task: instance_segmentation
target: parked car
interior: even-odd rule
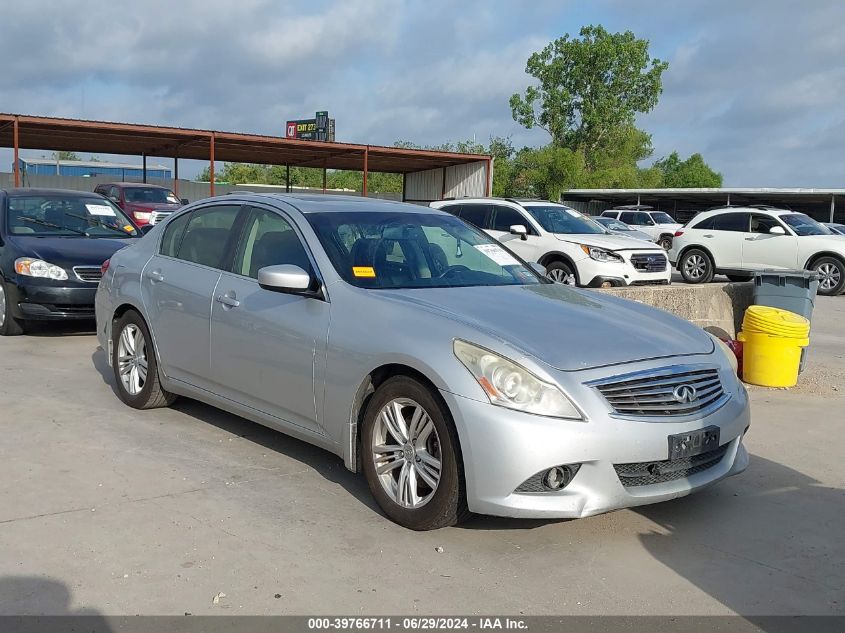
[[[527,200],[480,198],[431,202],[431,207],[444,210],[485,231],[525,260],[537,262],[546,268],[549,278],[556,282],[587,287],[620,286],[670,283],[671,272],[665,252],[655,245],[649,245],[640,240],[609,234],[605,229],[577,211],[563,205],[541,200]]]
[[[109,201],[92,193],[42,189],[0,189],[0,336],[21,335],[30,321],[42,321],[93,318],[95,292],[101,276],[101,265],[117,251],[140,236],[140,231],[122,211]]]
[[[149,224],[154,225],[188,202],[187,198],[180,200],[173,191],[163,186],[141,183],[118,182],[101,184],[96,187],[94,191],[110,199],[129,215],[138,226]]]
[[[835,234],[841,235],[845,235],[845,224],[837,223],[823,223],[823,225],[829,229]]]
[[[814,270],[820,274],[819,295],[837,295],[845,290],[845,240],[805,214],[763,205],[747,207],[721,207],[698,214],[688,225],[676,232],[673,246],[669,254],[670,259],[688,283],[710,282],[715,274],[725,274],[732,280],[749,279],[756,270],[776,268]]]
[[[619,220],[608,217],[600,217],[590,218],[602,226],[611,233],[645,241],[652,242],[656,241],[649,234],[630,226]]]
[[[401,203],[342,196],[256,194],[222,196],[198,202],[164,220],[135,244],[114,254],[96,295],[97,335],[113,369],[117,396],[138,410],[167,405],[179,395],[195,398],[292,435],[342,456],[347,469],[363,472],[373,496],[388,517],[405,527],[423,530],[454,524],[471,512],[518,517],[579,517],[683,496],[746,468],[749,458],[741,442],[750,422],[748,400],[725,346],[699,328],[668,313],[641,304],[552,283],[489,236],[442,211]]]
[[[653,240],[666,250],[671,248],[674,232],[683,226],[666,212],[653,210],[649,205],[623,205],[602,213],[602,217],[617,219],[650,235]]]

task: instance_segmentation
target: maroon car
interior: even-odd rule
[[[137,226],[142,226],[147,224],[154,225],[189,201],[184,199],[180,200],[173,191],[165,187],[150,184],[138,183],[118,182],[101,184],[96,187],[94,191],[110,199],[131,217]]]

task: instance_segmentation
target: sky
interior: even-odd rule
[[[586,24],[601,24],[611,31],[630,31],[650,41],[650,54],[670,63],[663,77],[663,93],[655,110],[638,118],[638,124],[653,136],[655,160],[677,150],[683,158],[697,151],[723,176],[725,187],[845,187],[845,36],[845,2],[836,0],[532,0],[528,1],[382,0],[223,0],[51,1],[5,2],[0,23],[0,112],[119,121],[284,135],[284,122],[326,109],[336,121],[337,141],[390,145],[399,138],[424,145],[474,138],[484,143],[492,136],[509,136],[516,147],[544,145],[550,139],[542,130],[526,130],[513,121],[507,99],[531,83],[524,66],[529,55],[567,33],[574,35]],[[180,164],[181,175],[194,176],[204,165],[187,160]],[[0,171],[10,170],[12,151],[0,148]],[[22,155],[41,156],[43,151],[28,151]]]

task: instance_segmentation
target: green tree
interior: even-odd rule
[[[525,71],[537,80],[538,84],[529,86],[523,95],[515,94],[509,99],[514,120],[528,128],[539,127],[549,133],[555,145],[583,151],[588,168],[595,166],[603,148],[608,147],[610,139],[619,129],[633,126],[636,114],[652,111],[662,90],[662,74],[669,64],[648,55],[649,40],[636,38],[632,32],[609,33],[601,25],[583,26],[579,38],[572,38],[567,34],[551,43],[542,50],[530,56]]]
[[[712,169],[704,160],[700,153],[694,153],[686,161],[681,161],[677,152],[673,152],[667,157],[654,162],[654,168],[662,173],[663,187],[675,188],[706,187],[718,188],[722,186],[723,179],[721,174]]]
[[[75,152],[71,151],[66,151],[56,151],[51,154],[51,159],[58,161],[76,161],[80,160],[79,156]]]

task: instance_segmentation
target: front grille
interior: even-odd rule
[[[685,365],[664,368],[657,370],[627,374],[589,383],[601,393],[617,414],[628,416],[647,417],[658,417],[686,415],[721,405],[726,398],[717,369],[709,366],[693,365]]]
[[[630,487],[649,485],[686,478],[706,470],[718,464],[723,458],[730,444],[725,444],[716,449],[696,456],[673,460],[618,464],[614,464],[614,468],[623,486]]]
[[[172,210],[167,212],[153,212],[150,220],[149,224],[154,225],[163,220],[172,214]]]
[[[56,312],[63,313],[81,315],[94,314],[94,305],[74,304],[41,304],[47,309],[52,312]]]
[[[633,254],[630,259],[631,263],[636,270],[642,272],[662,272],[666,270],[668,261],[666,255],[658,253],[649,254],[644,252],[639,254]]]
[[[98,283],[102,276],[101,266],[78,266],[73,268],[73,270],[78,279],[85,282]]]

